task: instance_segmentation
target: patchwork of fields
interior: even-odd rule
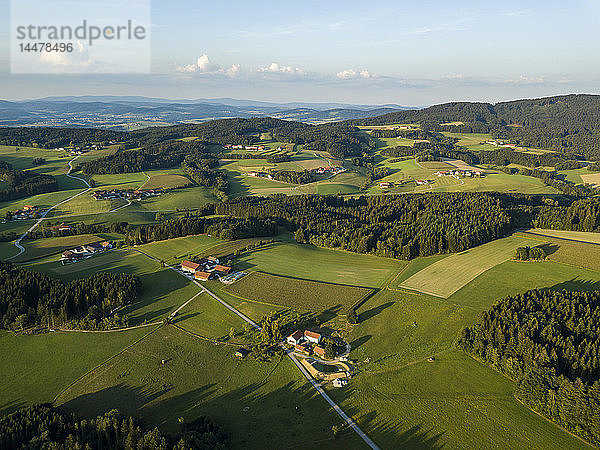
[[[440,297],[447,298],[481,274],[494,266],[512,258],[517,247],[528,245],[526,240],[515,235],[507,238],[497,240],[448,257],[434,263],[405,280],[400,286],[409,289]]]

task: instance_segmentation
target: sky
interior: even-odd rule
[[[304,0],[300,2],[255,0],[251,2],[232,0],[212,1],[172,0],[131,0],[127,2],[149,8],[150,65],[136,64],[136,58],[124,58],[141,73],[117,73],[125,64],[121,60],[112,73],[98,73],[99,63],[85,53],[85,58],[49,61],[65,73],[27,74],[11,72],[11,53],[16,44],[11,38],[10,0],[0,0],[0,99],[11,100],[67,95],[137,95],[176,99],[214,98],[223,97],[281,102],[332,102],[421,106],[450,101],[497,101],[571,93],[599,93],[600,60],[597,56],[600,34],[600,1],[512,1],[494,2],[472,1],[402,1]]]

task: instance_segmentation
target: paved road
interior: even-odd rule
[[[323,389],[312,377],[308,372],[296,358],[291,351],[286,350],[286,354],[305,377],[317,391],[338,414],[363,440],[368,446],[375,450],[379,450],[379,448],[356,424],[328,395]],[[260,326],[235,308],[221,299],[207,288],[191,277],[181,272],[173,266],[167,265],[167,267],[196,284],[203,292],[209,295],[243,320],[251,325],[260,331]],[[133,250],[155,261],[160,263],[160,260],[138,249]]]
[[[62,201],[52,206],[42,213],[40,217],[36,220],[34,224],[17,239],[14,244],[19,249],[19,253],[8,258],[6,260],[12,259],[22,254],[26,250],[20,243],[25,236],[30,232],[34,230],[45,218],[48,213],[52,210],[61,205],[89,191],[91,187],[88,182],[84,179],[70,174],[73,169],[72,162],[79,157],[79,155],[69,161],[68,166],[69,168],[66,174],[67,177],[79,180],[83,182],[88,187],[77,194]]]

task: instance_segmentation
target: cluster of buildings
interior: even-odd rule
[[[216,276],[225,276],[231,273],[231,267],[220,264],[220,259],[211,256],[202,259],[197,263],[185,259],[181,264],[181,270],[186,273],[193,274],[195,279],[199,281],[207,281]]]
[[[33,219],[39,217],[40,212],[36,206],[30,205],[26,205],[21,209],[17,210],[12,213],[12,218],[16,220],[20,220]]]
[[[314,354],[323,358],[325,357],[325,349],[319,345],[322,338],[321,334],[308,330],[300,331],[302,330],[297,330],[285,339],[288,344],[293,347],[295,351],[308,355]]]
[[[327,174],[329,173],[336,174],[345,172],[347,170],[343,167],[339,166],[331,167],[333,166],[328,166],[326,167],[322,167],[314,168],[309,170],[310,173],[319,174]]]
[[[489,140],[491,141],[486,141],[485,144],[497,146],[500,146],[510,148],[516,148],[516,144],[509,144],[502,142],[504,141],[493,140]]]
[[[136,200],[140,200],[150,196],[158,195],[162,192],[162,188],[158,189],[132,190],[120,190],[116,189],[108,190],[97,190],[89,194],[96,200],[108,200],[117,199]]]
[[[248,176],[255,177],[266,178],[272,180],[273,178],[274,177],[270,174],[266,172],[265,172],[252,171],[247,173]]]
[[[72,263],[80,260],[86,258],[90,257],[96,254],[112,248],[112,244],[107,241],[102,241],[80,246],[75,248],[64,251],[61,256],[61,262],[64,266],[64,264]]]
[[[223,146],[226,149],[240,149],[240,150],[244,149],[250,151],[260,151],[265,150],[265,146],[263,145],[257,145],[259,146],[253,145],[249,145],[243,146],[245,145],[239,145],[227,144]]]
[[[426,185],[430,183],[430,181],[428,180],[415,180],[415,183],[418,185]]]
[[[380,188],[383,189],[388,189],[394,186],[395,185],[391,182],[380,182],[379,185]]]
[[[70,225],[66,224],[64,222],[58,225],[50,226],[50,229],[53,233],[57,233],[67,231],[71,231],[72,227]]]
[[[445,171],[439,171],[433,174],[439,177],[448,176],[453,177],[457,179],[466,178],[476,177],[480,177],[484,176],[483,172],[479,171],[461,170],[449,170]]]

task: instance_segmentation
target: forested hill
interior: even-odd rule
[[[600,95],[573,94],[571,95],[504,102],[495,104],[484,103],[456,102],[437,105],[420,110],[399,111],[376,117],[351,121],[352,125],[379,125],[397,123],[420,123],[423,128],[434,131],[492,133],[493,136],[519,145],[552,149],[560,151],[574,151],[583,153],[587,158],[596,159],[600,158]],[[462,122],[462,124],[444,125],[454,122]]]

